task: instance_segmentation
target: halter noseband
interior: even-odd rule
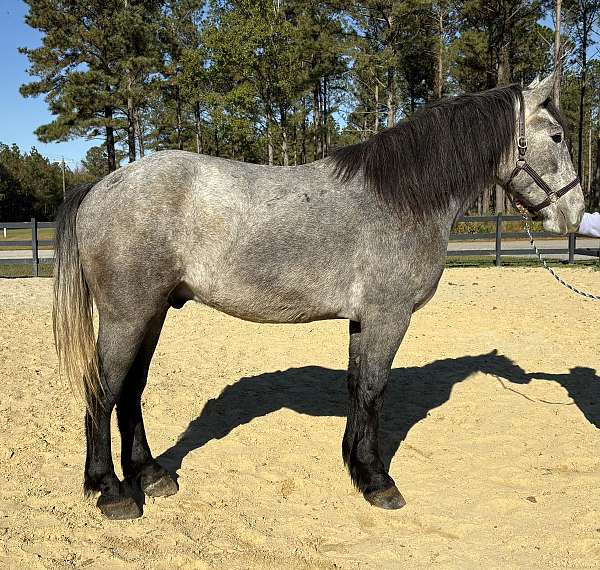
[[[521,172],[526,172],[539,188],[540,188],[546,193],[547,197],[544,201],[535,206],[527,206],[527,209],[533,214],[554,203],[569,191],[579,185],[579,178],[577,177],[558,191],[554,192],[536,171],[530,166],[525,157],[528,146],[525,130],[525,102],[522,92],[519,91],[519,121],[517,145],[518,151],[517,162],[506,185],[510,188],[515,177]]]

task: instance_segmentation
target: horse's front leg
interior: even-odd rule
[[[410,322],[410,313],[397,315],[392,320],[389,315],[361,319],[361,323],[350,321],[349,367],[348,374],[349,404],[347,423],[343,441],[342,454],[354,484],[372,505],[388,509],[399,509],[406,504],[393,480],[386,471],[380,456],[379,445],[379,419],[383,403],[385,387],[389,379],[391,364]]]

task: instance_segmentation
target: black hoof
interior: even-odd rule
[[[142,509],[132,497],[128,496],[114,497],[101,495],[98,499],[97,506],[106,518],[112,520],[121,520],[134,519],[140,517],[142,514]]]
[[[154,497],[166,497],[177,493],[179,486],[166,472],[157,474],[155,473],[142,474],[140,480],[140,484],[143,491],[147,496]]]
[[[393,486],[386,489],[370,492],[372,493],[365,494],[365,498],[371,505],[385,509],[399,509],[406,505],[406,501],[395,486]]]

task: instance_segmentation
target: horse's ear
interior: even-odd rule
[[[532,82],[528,85],[527,89],[529,90],[533,89],[539,85],[540,81],[540,75],[538,74]]]
[[[554,74],[551,74],[541,81],[536,79],[523,94],[526,96],[528,106],[530,109],[534,109],[546,102],[552,95],[554,83]]]

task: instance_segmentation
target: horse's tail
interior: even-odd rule
[[[56,218],[54,282],[53,325],[54,339],[59,362],[59,371],[67,377],[74,391],[84,398],[88,412],[95,418],[101,390],[100,376],[93,322],[93,299],[84,275],[80,259],[76,230],[77,213],[81,203],[94,184],[86,184],[75,189],[67,196]]]

